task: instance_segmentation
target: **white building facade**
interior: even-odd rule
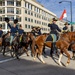
[[[17,18],[18,18],[19,24],[21,24],[24,30],[24,31],[28,32],[31,31],[33,25],[34,26],[38,26],[42,27],[42,33],[46,32],[45,33],[47,32],[47,34],[50,30],[48,26],[48,24],[53,17],[56,17],[56,14],[53,13],[45,8],[40,4],[37,2],[35,1],[37,0],[1,0],[0,3],[0,25],[2,25],[2,29],[5,31],[8,31],[9,29],[7,25],[4,20],[5,17],[9,17],[10,18],[10,22],[12,26],[13,24],[13,20]]]

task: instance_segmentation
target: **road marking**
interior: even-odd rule
[[[7,59],[0,61],[0,63],[3,63],[9,61],[16,59],[17,58],[11,58]]]

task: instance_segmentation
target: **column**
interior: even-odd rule
[[[7,0],[5,0],[5,17],[7,17]],[[8,31],[7,27],[7,23],[5,23],[5,31],[7,32]]]
[[[14,0],[14,19],[16,19],[16,1],[18,0]]]

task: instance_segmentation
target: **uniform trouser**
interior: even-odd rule
[[[10,45],[11,45],[14,38],[14,36],[12,34],[10,37]]]
[[[53,41],[52,42],[50,54],[52,56],[53,53],[57,51],[56,45],[57,35],[55,34],[51,34]]]

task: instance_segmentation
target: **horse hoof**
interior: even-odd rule
[[[36,58],[33,58],[34,61]]]
[[[45,64],[45,61],[41,62],[44,64]]]
[[[66,63],[66,66],[70,65],[68,64],[70,63]]]
[[[59,65],[62,66],[64,66],[62,64],[58,62]]]
[[[29,56],[28,53],[27,56]]]

